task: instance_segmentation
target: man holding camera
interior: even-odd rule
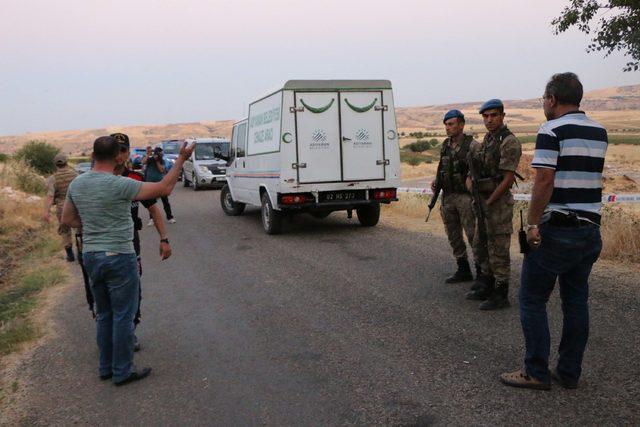
[[[144,178],[146,182],[160,182],[167,172],[167,168],[165,164],[162,147],[157,146],[152,152],[151,147],[147,147],[146,166]],[[174,224],[176,221],[173,216],[168,196],[163,196],[161,199],[167,220],[168,223]],[[148,224],[150,227],[154,223],[153,218],[151,218]]]

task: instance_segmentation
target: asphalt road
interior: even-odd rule
[[[158,425],[486,425],[631,425],[640,423],[639,349],[640,301],[638,289],[614,274],[596,273],[592,282],[592,326],[581,388],[571,391],[556,386],[549,392],[512,389],[498,383],[499,373],[521,367],[523,345],[514,293],[512,309],[490,313],[477,311],[477,304],[463,299],[467,285],[444,285],[442,281],[453,267],[448,245],[443,238],[396,229],[384,224],[366,230],[336,213],[322,221],[306,216],[297,217],[282,236],[267,236],[262,232],[258,210],[249,210],[241,217],[225,217],[218,204],[219,192],[177,188],[172,203],[178,223],[169,226],[174,257],[159,263],[156,234],[151,227],[144,230],[143,321],[138,333],[144,349],[136,355],[136,365],[154,367],[150,378],[120,388],[98,379],[94,324],[86,310],[80,285],[68,289],[55,311],[52,326],[57,333],[22,364],[22,381],[29,389],[25,424]],[[556,291],[551,305],[552,343],[557,347],[561,318]],[[520,259],[514,260],[514,277],[518,275]]]

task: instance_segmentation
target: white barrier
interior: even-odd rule
[[[602,203],[640,203],[640,194],[611,194],[607,195],[602,195]],[[407,193],[431,195],[433,194],[430,188],[397,187],[397,193]],[[531,198],[531,194],[514,193],[514,200],[521,201],[529,201]]]

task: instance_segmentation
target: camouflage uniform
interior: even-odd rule
[[[71,247],[72,243],[71,228],[68,226],[61,223],[62,211],[69,185],[73,179],[77,176],[77,172],[72,168],[67,165],[61,168],[58,168],[54,174],[47,179],[47,196],[52,197],[56,208],[56,215],[59,223],[58,234],[61,235],[65,247]]]
[[[503,179],[502,171],[516,171],[521,155],[521,145],[517,138],[507,129],[505,125],[495,134],[487,133],[482,144],[471,148],[469,158],[473,163],[473,169],[477,175],[478,187],[481,198],[480,206],[475,205],[476,209],[480,208],[484,213],[487,239],[486,248],[488,255],[488,262],[481,262],[482,273],[495,278],[496,288],[502,287],[502,291],[506,294],[510,277],[510,244],[511,240],[514,202],[513,196],[510,190],[506,191],[503,195],[490,206],[486,206],[486,201]],[[475,239],[480,240],[477,230]]]
[[[439,172],[436,185],[442,185],[443,195],[440,211],[449,241],[456,259],[467,259],[467,250],[463,235],[463,229],[471,246],[475,262],[480,263],[479,254],[481,250],[474,238],[475,230],[475,218],[472,207],[472,199],[465,185],[465,180],[468,173],[467,158],[470,147],[480,144],[468,135],[463,135],[462,142],[453,148],[450,138],[445,139],[442,146]]]

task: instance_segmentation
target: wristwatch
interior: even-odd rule
[[[162,243],[166,243],[169,244],[169,242],[168,238],[163,238],[165,239],[160,239],[161,244]]]
[[[526,231],[529,231],[533,229],[538,229],[538,225],[534,224],[530,224],[526,226]]]

